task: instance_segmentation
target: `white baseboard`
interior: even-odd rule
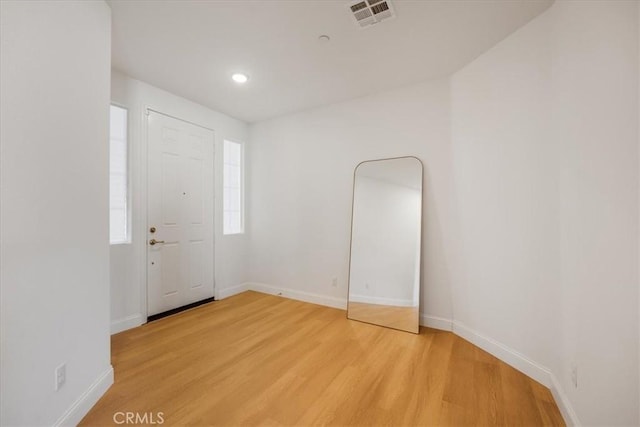
[[[111,335],[140,326],[146,322],[146,318],[141,314],[135,314],[111,322]],[[216,299],[221,300],[243,292],[249,290],[249,283],[246,283],[232,287],[220,290],[216,290]]]
[[[421,312],[420,317],[420,325],[435,329],[447,331],[453,331],[453,324],[451,320],[445,318],[423,314]]]
[[[146,322],[146,318],[141,314],[135,314],[111,322],[111,335],[140,326]],[[216,299],[221,300],[229,297],[249,290],[249,284],[245,283],[234,287],[218,290],[216,290]]]
[[[104,394],[114,382],[114,371],[110,364],[109,368],[98,377],[94,382],[71,406],[54,424],[54,426],[77,426],[82,419]]]
[[[277,287],[261,283],[247,283],[237,286],[232,289],[239,289],[238,293],[248,290],[274,295],[278,295],[284,297],[301,301],[308,302],[331,307],[346,310],[347,306],[347,300],[341,298],[326,296],[285,288]],[[420,325],[440,330],[453,331],[452,320],[431,315],[420,314]]]
[[[284,297],[297,300],[331,307],[345,310],[347,305],[346,299],[322,295],[296,290],[276,287],[260,283],[248,283],[248,290],[274,295],[278,295]]]
[[[353,302],[369,304],[390,305],[394,306],[407,307],[412,307],[414,306],[413,302],[409,299],[398,299],[378,297],[363,295],[359,295],[351,293],[349,299]]]
[[[581,424],[570,402],[555,375],[551,371],[550,376],[551,383],[550,390],[565,422],[569,426],[580,426]]]
[[[221,300],[229,297],[249,290],[249,283],[244,283],[239,285],[228,288],[217,290],[216,295],[216,299]]]
[[[144,324],[146,319],[140,314],[134,314],[121,319],[116,320],[111,322],[111,333],[112,335]]]
[[[453,321],[453,332],[501,360],[547,387],[551,387],[550,371],[549,369],[536,363],[521,353],[491,338],[487,337],[459,322]]]
[[[493,339],[489,338],[461,323],[453,320],[453,333],[461,337],[491,354],[507,364],[549,388],[561,413],[566,424],[572,426],[579,426],[581,425],[575,412],[569,400],[563,390],[559,382],[551,370],[531,360],[521,353]]]

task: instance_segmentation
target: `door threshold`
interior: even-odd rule
[[[215,301],[215,297],[211,297],[206,299],[202,300],[183,306],[176,308],[160,313],[152,315],[147,317],[147,323],[166,317],[172,315],[179,313],[183,311],[203,305]]]

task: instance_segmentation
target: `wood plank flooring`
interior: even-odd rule
[[[115,425],[113,417],[117,412],[133,412],[157,422],[160,411],[165,425],[369,425],[425,426],[430,425],[528,425],[565,425],[548,389],[452,333],[423,328],[418,335],[347,320],[344,311],[253,292],[245,293],[203,306],[112,336],[112,361],[115,371],[115,383],[81,422],[85,426]]]

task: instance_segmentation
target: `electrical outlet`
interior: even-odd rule
[[[332,280],[332,287],[337,287],[338,283],[338,281],[337,277],[334,277]]]
[[[572,364],[571,369],[571,380],[574,387],[575,388],[579,387],[578,386],[578,370],[576,364]]]
[[[54,386],[55,391],[57,391],[65,384],[66,380],[66,365],[67,364],[63,363],[55,369],[55,388]]]

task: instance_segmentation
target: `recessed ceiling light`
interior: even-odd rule
[[[327,35],[320,35],[318,38],[319,42],[324,43],[328,43],[330,41],[330,37]]]
[[[237,83],[242,84],[247,82],[249,78],[248,75],[241,73],[234,73],[232,76],[233,81],[234,81]]]

